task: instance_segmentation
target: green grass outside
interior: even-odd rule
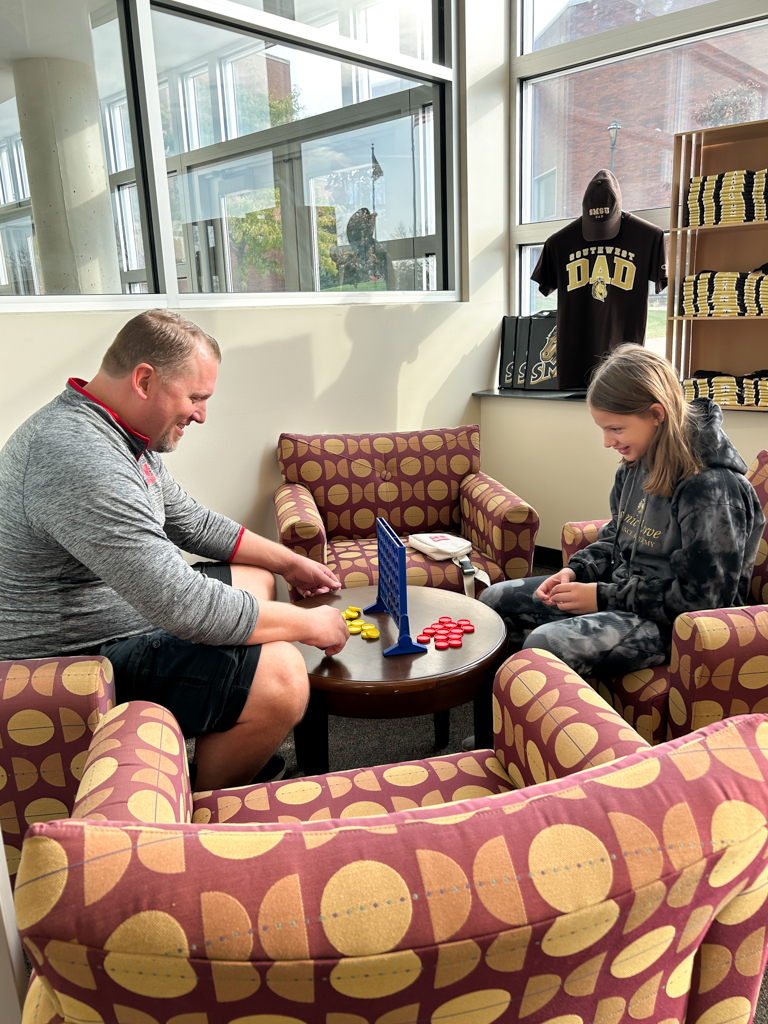
[[[646,334],[646,338],[666,338],[666,311],[659,309],[650,309],[648,313]]]

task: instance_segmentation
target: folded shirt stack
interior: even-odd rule
[[[701,370],[683,381],[684,399],[689,402],[702,397],[710,398],[721,406],[734,406],[751,407],[768,406],[768,368],[742,376],[727,375],[719,371]]]
[[[695,226],[762,221],[768,219],[766,214],[768,181],[768,168],[757,171],[739,170],[691,178],[685,210],[685,226]]]
[[[736,316],[761,316],[768,313],[768,277],[765,272],[767,265],[751,272],[704,271],[685,277],[681,289],[681,315],[701,317]]]

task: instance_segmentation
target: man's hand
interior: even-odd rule
[[[560,583],[551,590],[550,597],[552,602],[559,610],[569,612],[576,615],[593,613],[597,611],[597,583],[591,583],[587,584],[569,581]]]
[[[295,560],[289,569],[283,573],[284,578],[288,584],[296,588],[303,597],[316,596],[340,589],[341,583],[333,573],[324,565],[303,556],[295,556]]]
[[[323,649],[327,656],[332,656],[339,653],[344,647],[350,636],[347,624],[339,609],[326,606],[322,606],[317,608],[304,611],[309,630],[306,636],[301,638],[303,643]]]
[[[557,573],[547,578],[536,591],[534,595],[539,598],[547,605],[551,607],[557,607],[551,596],[554,588],[562,584],[569,583],[575,580],[575,574],[572,569],[565,567]]]

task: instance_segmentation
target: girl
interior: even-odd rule
[[[581,675],[618,675],[668,662],[672,626],[677,615],[687,611],[744,605],[747,601],[752,570],[765,521],[755,490],[745,477],[746,465],[722,430],[722,410],[708,398],[686,404],[673,366],[661,356],[632,343],[616,348],[596,370],[586,397],[592,418],[603,433],[603,444],[622,456],[610,497],[611,520],[599,530],[598,540],[575,554],[564,569],[551,576],[508,581],[491,586],[479,598],[505,618],[514,649],[538,647],[557,655]]]

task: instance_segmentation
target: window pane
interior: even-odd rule
[[[135,283],[147,282],[138,199],[132,180],[133,153],[116,2],[97,4],[84,0],[16,0],[0,4],[0,53],[3,71],[0,111],[0,294],[109,294],[129,291],[130,276]]]
[[[170,182],[178,274],[189,291],[222,292],[353,290],[433,290],[449,287],[443,254],[435,153],[437,146],[434,109],[442,100],[442,88],[378,72],[195,20],[154,10],[153,21]]]
[[[579,216],[585,187],[598,168],[613,166],[621,185],[624,209],[637,210],[667,207],[670,203],[674,133],[768,117],[768,94],[762,83],[768,79],[768,24],[764,21],[741,30],[702,37],[691,43],[653,50],[639,55],[529,82],[525,89],[526,156],[527,186],[522,212],[525,222]],[[615,121],[619,126],[613,151],[608,127]]]
[[[132,172],[133,154],[116,0],[98,4],[77,0],[16,0],[0,4],[0,49],[4,68],[0,115],[0,293],[8,295],[98,295],[128,292],[130,283],[146,282],[140,214]]]
[[[593,0],[575,3],[571,0],[525,0],[523,19],[523,52],[529,52],[578,39],[608,30],[642,21],[668,13],[700,6],[710,0],[635,0],[631,3],[618,3],[614,0]]]
[[[435,24],[436,18],[434,0],[237,0],[243,5],[287,18],[318,29],[332,36],[343,36],[375,45],[381,49],[403,54],[422,60],[433,61]]]

